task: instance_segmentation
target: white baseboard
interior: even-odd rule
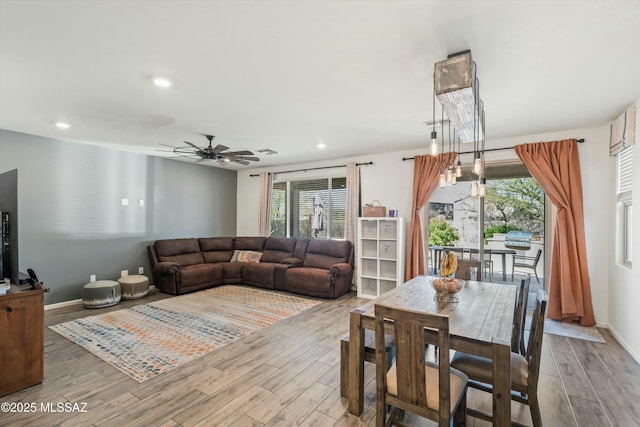
[[[77,299],[75,300],[65,301],[57,303],[52,304],[48,304],[44,306],[44,311],[48,310],[60,308],[79,304],[83,304],[81,299]]]
[[[607,328],[620,344],[640,365],[640,355],[636,354],[625,342],[624,340],[616,330],[609,325],[607,325]]]
[[[49,304],[45,305],[44,308],[45,311],[48,310],[60,308],[79,304],[82,304],[82,299],[74,299],[76,300],[65,301],[57,303]],[[149,288],[150,290],[155,289],[155,285],[150,285]]]

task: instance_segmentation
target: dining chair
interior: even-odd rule
[[[534,427],[542,427],[542,421],[539,403],[537,394],[544,326],[548,296],[544,290],[539,290],[537,296],[526,353],[522,355],[511,351],[511,400],[527,404],[529,408]],[[451,362],[451,366],[467,374],[469,378],[468,385],[473,388],[492,393],[492,359],[485,358],[460,352],[456,352]],[[492,422],[492,415],[474,409],[470,409],[466,412],[471,416]]]
[[[513,256],[512,269],[512,273],[511,280],[514,281],[514,273],[516,267],[523,268],[532,269],[534,273],[537,280],[538,284],[540,284],[540,280],[537,274],[537,270],[536,268],[539,261],[542,253],[542,249],[538,249],[537,255],[533,257],[515,254]]]
[[[530,276],[525,279],[522,279],[520,285],[517,298],[514,307],[514,317],[511,344],[511,351],[525,356],[525,350],[526,352],[524,335],[528,298],[531,278]]]
[[[440,427],[450,426],[452,418],[455,426],[464,425],[466,416],[466,394],[468,377],[463,373],[450,367],[449,355],[450,343],[448,316],[406,309],[375,303],[376,373],[377,394],[376,415],[376,427],[388,426],[400,421],[405,411],[436,421]],[[395,345],[395,361],[389,369],[386,365],[383,352],[385,324],[391,320]],[[438,354],[438,363],[425,360],[425,345],[429,343],[425,338],[426,333],[432,333],[437,336]],[[387,419],[388,404],[394,408]]]
[[[348,392],[349,353],[350,340],[349,334],[341,339],[340,346],[340,391],[341,397],[348,397]],[[364,334],[364,341],[363,358],[365,362],[375,364],[375,340],[374,331],[366,330]],[[393,336],[385,333],[384,350],[386,364],[390,367],[394,356],[394,341]]]
[[[475,268],[476,274],[474,280],[478,281],[482,281],[482,271],[481,262],[476,259],[460,259],[456,262],[458,262],[456,271],[454,274],[456,278],[466,280],[471,280],[471,268]]]

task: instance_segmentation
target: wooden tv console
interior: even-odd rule
[[[44,327],[44,289],[22,291],[18,286],[12,286],[8,294],[0,295],[0,397],[42,382],[43,378]]]

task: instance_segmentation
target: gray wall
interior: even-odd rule
[[[51,292],[44,297],[47,304],[80,298],[82,286],[88,282],[90,274],[96,274],[98,279],[118,279],[121,270],[129,269],[129,274],[137,274],[139,265],[151,276],[146,246],[157,239],[179,237],[234,236],[236,229],[236,172],[228,170],[71,142],[0,130],[0,172],[18,169],[19,260],[21,272],[32,267]],[[128,199],[128,206],[123,206],[122,199]]]

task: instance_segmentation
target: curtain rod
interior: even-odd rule
[[[320,167],[306,168],[304,169],[290,170],[278,172],[271,172],[269,173],[276,174],[281,174],[297,172],[305,172],[315,170],[329,169],[332,168],[346,167],[348,165],[343,165],[328,166]],[[373,165],[372,161],[364,163],[356,163],[356,166],[367,165]],[[251,174],[248,176],[253,177],[257,177],[261,175],[259,174]]]
[[[482,153],[497,151],[508,150],[515,148],[515,146],[511,146],[513,147],[494,148],[492,149],[478,150]],[[473,151],[467,151],[465,152],[459,152],[458,155],[468,154],[472,154],[475,152]],[[411,160],[412,160],[416,157],[403,157],[402,160],[404,161]],[[583,138],[575,140],[579,143],[582,143],[586,141]]]

